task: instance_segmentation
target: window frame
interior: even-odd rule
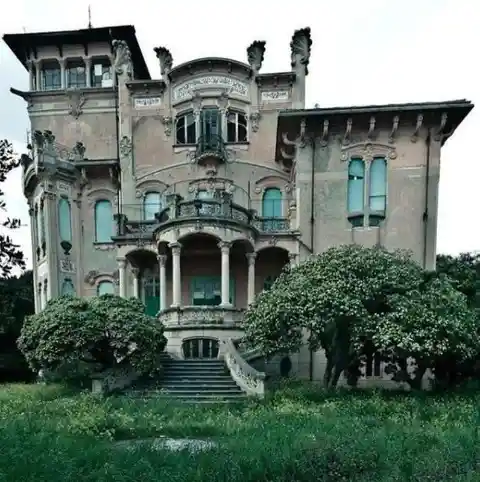
[[[114,242],[111,238],[115,235],[114,226],[114,222],[113,203],[110,199],[104,198],[100,198],[95,200],[93,205],[94,209],[94,214],[93,218],[94,222],[94,244],[111,244]],[[110,206],[112,216],[111,225],[111,235],[109,240],[105,241],[99,240],[98,232],[97,217],[97,206],[103,202],[108,202]]]
[[[193,110],[189,110],[178,113],[175,118],[175,145],[187,146],[191,146],[196,144],[198,140],[198,129],[197,120]],[[185,142],[179,142],[178,133],[180,129],[178,125],[181,120],[183,120],[184,124],[182,128]],[[193,142],[187,142],[190,140],[188,136],[188,126],[193,125],[194,130],[193,135],[194,139]],[[187,118],[191,116],[193,120],[191,124],[187,123]]]
[[[150,218],[146,216],[148,210],[145,208],[147,207],[146,200],[148,196],[154,194],[158,195],[158,207],[159,207],[158,211],[153,214],[156,214],[161,212],[163,208],[163,204],[162,193],[152,189],[153,190],[146,190],[143,196],[142,207],[142,217],[144,221],[153,221],[156,219],[155,216],[151,217]]]
[[[249,142],[248,131],[248,117],[246,113],[240,110],[233,109],[226,112],[225,118],[226,124],[226,133],[225,137],[227,143],[231,143],[240,144],[247,143]],[[239,127],[240,123],[239,120],[239,116],[242,116],[244,120],[245,136],[244,140],[239,140]],[[229,125],[234,123],[235,127],[235,134],[233,140],[229,138]],[[234,122],[230,122],[228,118],[232,115],[236,116]]]
[[[58,90],[62,89],[62,71],[61,66],[58,60],[54,59],[46,59],[42,61],[40,68],[41,85],[37,86],[38,90],[45,91],[51,91]],[[58,80],[58,84],[52,81],[47,84],[47,78]],[[52,65],[56,65],[55,69]]]
[[[98,88],[113,87],[114,83],[114,76],[113,67],[110,61],[107,57],[93,57],[91,60],[90,72],[88,72],[90,79],[90,86],[94,88]],[[100,77],[95,75],[95,65],[102,65],[102,74],[100,78],[100,82],[101,83],[97,84],[96,79]],[[110,86],[102,86],[104,74],[109,72],[111,84]]]
[[[101,296],[107,294],[114,294],[116,293],[114,280],[113,281],[109,279],[99,279],[96,284],[96,296]],[[100,285],[101,286],[106,284],[110,284],[112,287],[112,293],[107,293],[99,294],[100,289]]]
[[[87,71],[87,67],[83,59],[77,59],[73,58],[67,60],[65,66],[65,84],[67,89],[79,89],[86,88],[87,84],[87,75],[90,75]],[[78,80],[82,78],[82,74],[77,69],[83,69],[83,83]],[[75,81],[71,80],[75,78]]]
[[[190,284],[190,298],[192,306],[221,306],[221,275],[214,275],[212,276],[195,276],[191,277]],[[217,295],[218,303],[205,304],[196,304],[194,295],[195,293],[195,289],[200,283],[204,283],[203,290],[204,295],[203,300],[209,299],[205,297],[206,290],[205,288],[208,284],[217,287],[218,285],[218,289],[212,289],[213,296],[218,290],[219,295]],[[230,305],[235,306],[235,281],[233,277],[230,277],[229,298]]]
[[[66,197],[60,196],[58,203],[58,226],[60,241],[64,241],[72,243],[72,214],[70,201]],[[61,209],[62,205],[67,206],[68,210],[68,237],[64,238],[62,231],[67,230],[67,226],[62,226],[62,213]]]

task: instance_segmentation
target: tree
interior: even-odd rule
[[[327,387],[335,387],[343,371],[355,382],[360,364],[369,352],[375,352],[388,362],[397,379],[401,378],[415,387],[425,370],[423,366],[429,367],[447,351],[454,351],[460,358],[471,352],[463,344],[475,345],[476,337],[470,338],[468,332],[472,325],[465,297],[455,290],[447,278],[438,279],[429,275],[403,251],[389,252],[381,248],[367,248],[356,245],[349,245],[332,248],[292,269],[285,270],[270,289],[261,293],[245,315],[244,326],[247,344],[257,346],[267,358],[278,352],[294,352],[300,348],[306,332],[308,346],[313,350],[324,348],[327,361],[324,382]],[[406,361],[415,354],[421,363],[413,375],[407,372]],[[453,334],[448,336],[450,328]],[[431,338],[426,338],[427,331]]]
[[[136,299],[126,299],[111,294],[87,299],[65,296],[50,300],[43,311],[27,318],[24,324],[18,344],[33,371],[61,372],[69,367],[82,367],[84,375],[124,367],[131,367],[140,374],[153,373],[157,367],[157,355],[164,350],[166,342],[162,326],[155,318],[145,315],[143,303]]]
[[[18,245],[14,244],[10,236],[0,233],[0,277],[5,277],[10,275],[13,267],[18,267],[25,270],[25,262],[23,258],[23,254],[20,250]],[[11,144],[6,140],[0,140],[0,184],[6,181],[8,174],[13,170],[19,166],[20,162],[15,155]],[[0,221],[0,225],[7,229],[16,229],[20,227],[20,220],[7,217],[5,220]],[[0,211],[6,211],[6,204],[3,199],[4,193],[0,187]]]

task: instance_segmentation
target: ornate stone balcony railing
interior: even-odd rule
[[[223,138],[218,135],[212,135],[208,136],[200,136],[197,142],[197,147],[195,153],[195,158],[197,163],[201,164],[204,160],[213,158],[222,163],[227,161],[228,155]]]
[[[224,346],[224,359],[234,381],[245,391],[247,395],[263,398],[265,394],[265,381],[266,377],[265,373],[258,371],[250,365],[247,362],[241,355],[236,348],[232,339],[223,342]]]
[[[168,308],[162,311],[158,314],[158,318],[166,328],[202,325],[221,325],[227,327],[233,327],[239,325],[243,319],[244,310],[237,308],[229,308],[217,306],[185,306],[177,308]]]
[[[157,214],[155,220],[141,221],[136,220],[130,221],[125,214],[116,215],[118,228],[117,235],[121,237],[126,236],[149,236],[157,229],[175,222],[191,220],[193,222],[214,222],[218,223],[227,222],[237,223],[247,228],[253,228],[259,232],[278,233],[291,231],[291,223],[289,218],[265,218],[257,216],[255,211],[247,209],[233,202],[229,199],[211,200],[198,199],[183,201],[180,197],[175,195],[176,199],[166,208]]]

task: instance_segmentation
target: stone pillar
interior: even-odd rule
[[[118,267],[119,273],[119,294],[120,296],[125,298],[127,297],[126,288],[126,259],[124,258],[117,258]]]
[[[288,255],[291,268],[297,265],[297,261],[298,255],[295,253],[289,253]]]
[[[92,72],[91,71],[91,67],[92,59],[89,57],[88,57],[84,59],[85,68],[86,76],[86,88],[91,87],[91,76]]]
[[[160,305],[159,309],[162,310],[166,309],[167,305],[167,292],[166,287],[167,289],[166,267],[167,255],[158,255],[157,258],[159,266],[159,272],[160,294]]]
[[[181,306],[181,271],[180,262],[181,244],[177,242],[174,242],[169,244],[172,254],[172,303],[171,307],[177,307],[177,308]]]
[[[230,268],[229,263],[230,249],[231,243],[222,241],[218,245],[221,251],[221,306],[227,307],[231,306],[230,299]]]
[[[64,59],[60,59],[59,61],[60,65],[61,79],[61,89],[65,89],[67,84],[66,81],[66,60]]]
[[[133,279],[133,297],[137,299],[139,299],[139,278],[140,272],[139,268],[134,267],[130,270],[132,271]]]
[[[39,61],[35,61],[34,63],[35,67],[36,83],[36,90],[38,91],[42,90],[41,79],[41,62]]]
[[[247,296],[247,302],[249,305],[254,302],[255,294],[255,262],[257,253],[253,252],[254,253],[247,253],[246,255],[248,263],[248,275]]]

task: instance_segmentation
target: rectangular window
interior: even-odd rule
[[[363,159],[352,159],[349,164],[348,173],[348,185],[347,202],[349,214],[356,213],[362,213],[364,209],[364,186],[365,178],[364,180],[365,169]]]
[[[75,61],[77,62],[72,62],[68,64],[66,72],[67,74],[67,84],[68,88],[82,88],[86,86],[86,69],[83,61]]]
[[[42,90],[54,90],[61,89],[62,85],[61,78],[61,71],[58,62],[44,62],[42,67],[41,74],[42,86]]]
[[[111,64],[106,60],[103,61],[94,61],[92,66],[91,77],[91,83],[92,87],[113,87],[113,76]]]
[[[192,305],[197,306],[217,306],[221,304],[221,276],[200,276],[192,278],[191,287],[191,293]],[[230,278],[230,303],[234,305],[234,280]]]

